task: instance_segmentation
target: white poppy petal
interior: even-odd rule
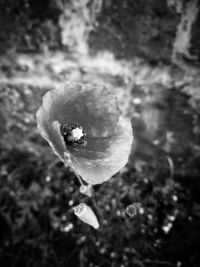
[[[132,127],[130,121],[121,117],[120,117],[117,128],[116,134],[113,139],[109,144],[103,156],[98,158],[98,153],[93,153],[94,157],[88,158],[73,154],[71,156],[72,163],[76,172],[89,184],[99,184],[108,180],[122,168],[125,166],[128,160],[129,156],[132,146],[133,138]]]

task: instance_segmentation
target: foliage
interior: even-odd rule
[[[74,174],[59,161],[37,130],[35,114],[42,101],[42,96],[50,88],[40,88],[34,85],[20,85],[12,81],[13,74],[20,73],[25,76],[29,74],[13,60],[20,50],[34,57],[30,52],[46,50],[46,48],[62,50],[58,20],[64,4],[71,1],[42,0],[40,5],[31,0],[2,0],[0,11],[1,24],[0,39],[0,54],[7,54],[7,61],[1,60],[1,73],[6,73],[10,83],[0,85],[0,244],[0,266],[26,267],[54,266],[129,267],[195,267],[200,266],[200,258],[199,254],[200,240],[199,226],[200,222],[200,170],[199,83],[197,79],[194,87],[190,82],[183,89],[186,93],[182,93],[177,81],[180,72],[172,68],[175,81],[165,86],[156,83],[158,72],[153,68],[156,64],[160,71],[164,69],[158,62],[169,58],[176,24],[177,17],[168,10],[165,1],[160,1],[157,7],[155,1],[103,1],[103,11],[100,15],[90,36],[90,45],[94,51],[105,48],[115,52],[118,57],[132,58],[133,55],[147,57],[148,62],[137,63],[132,80],[117,73],[112,75],[97,70],[96,61],[90,61],[94,72],[76,64],[70,69],[65,70],[64,77],[68,77],[69,71],[82,75],[83,79],[98,80],[99,76],[116,88],[122,87],[127,90],[127,84],[131,84],[131,95],[125,98],[127,92],[122,92],[119,102],[128,102],[128,114],[132,119],[135,142],[129,162],[125,168],[108,182],[94,186],[94,195],[91,199],[79,192],[79,185]],[[77,205],[81,202],[87,203],[94,211],[100,220],[100,229],[96,230],[78,220],[73,213],[72,207]],[[32,73],[39,73],[43,69],[35,58]],[[45,67],[57,78],[58,73],[49,65]],[[131,33],[133,28],[142,28],[146,32]],[[139,14],[137,20],[132,15],[132,10]],[[152,69],[153,76],[148,77],[148,70]],[[166,81],[166,72],[160,79]],[[106,56],[107,63],[113,60]],[[142,9],[145,2],[148,7]],[[74,56],[67,54],[70,59]],[[91,71],[87,77],[87,70]],[[28,68],[33,66],[27,63]],[[190,91],[190,97],[186,94]],[[112,69],[116,66],[111,64]],[[125,68],[123,63],[121,69]]]
[[[36,128],[35,118],[31,116],[37,109],[41,100],[41,94],[38,88],[15,88],[3,87],[1,91],[1,101],[3,105],[1,119],[1,151],[0,160],[1,170],[0,211],[1,238],[0,259],[1,266],[107,266],[198,266],[199,262],[198,250],[200,237],[197,229],[200,215],[199,194],[199,144],[195,143],[194,153],[188,153],[184,155],[182,151],[173,157],[174,161],[182,159],[181,168],[177,168],[175,174],[170,172],[165,152],[150,144],[147,138],[143,145],[142,151],[136,150],[127,167],[108,182],[94,188],[95,194],[91,199],[79,193],[79,185],[73,173],[57,160],[46,143],[40,136]],[[72,211],[72,206],[76,205],[82,201],[85,202],[93,208],[99,218],[101,226],[100,230],[96,231],[76,219]],[[126,207],[130,205],[135,205],[136,216],[127,216]],[[136,136],[138,132],[142,136],[141,125],[138,121],[134,120]],[[23,139],[23,143],[18,141]],[[185,110],[190,111],[189,107]]]

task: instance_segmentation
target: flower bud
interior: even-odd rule
[[[81,220],[85,223],[86,223],[92,226],[93,228],[98,229],[99,227],[99,223],[96,216],[93,211],[90,207],[83,203],[80,203],[78,206],[74,207],[74,214]]]

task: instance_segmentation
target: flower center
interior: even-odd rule
[[[77,145],[77,144],[85,146],[87,144],[86,137],[86,132],[84,131],[82,126],[81,126],[77,123],[68,123],[61,126],[61,134],[63,135],[64,139],[66,145]]]

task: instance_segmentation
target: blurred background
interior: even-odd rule
[[[71,267],[76,266],[85,267],[200,267],[200,78],[200,0],[194,0],[20,0],[0,0],[0,267]],[[94,187],[94,194],[91,199],[79,193],[79,184],[74,174],[60,162],[46,142],[40,135],[36,126],[35,114],[42,101],[42,97],[47,90],[66,80],[104,84],[113,90],[118,99],[122,114],[131,119],[135,138],[129,162],[122,170],[106,183]],[[87,203],[96,213],[102,226],[97,231],[80,221],[74,216],[72,207],[82,202]]]

